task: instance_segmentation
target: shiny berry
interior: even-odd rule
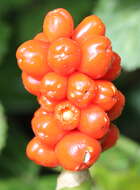
[[[53,148],[59,140],[63,137],[66,132],[62,130],[62,129],[58,127],[56,122],[53,116],[54,115],[49,114],[47,115],[46,115],[38,117],[34,117],[32,120],[32,127],[33,131],[36,136],[40,137],[40,138],[48,147]]]
[[[49,99],[52,100],[61,100],[65,98],[66,97],[67,85],[67,78],[57,74],[55,72],[51,72],[47,74],[43,77],[43,78],[41,82],[40,89],[41,89],[41,93]]]
[[[34,117],[40,117],[48,115],[48,112],[44,109],[41,107],[37,109],[34,113]]]
[[[45,111],[51,113],[49,112],[53,112],[57,103],[58,102],[50,100],[45,96],[42,95],[37,98],[38,102],[40,105]]]
[[[76,28],[74,31],[72,38],[81,44],[85,42],[88,38],[89,39],[95,35],[104,35],[105,33],[105,26],[99,17],[95,15],[90,15],[92,16],[89,16],[85,18],[84,19]]]
[[[40,80],[38,80],[32,77],[26,73],[24,72],[22,72],[22,81],[25,88],[28,92],[34,95],[39,96],[40,94]]]
[[[97,88],[98,90],[97,95],[94,101],[93,102],[100,106],[103,110],[107,111],[111,109],[115,104],[117,102],[117,98],[116,93],[117,95],[117,90],[115,86],[111,82],[103,80],[97,80],[96,82]]]
[[[75,73],[69,77],[68,84],[67,97],[71,102],[77,106],[77,107],[82,108],[86,107],[92,101],[96,95],[96,89],[97,91],[96,83],[94,81],[84,74],[80,73]]]
[[[40,41],[34,40],[30,40],[22,44],[21,45],[17,50],[16,55],[18,63],[18,65],[22,71],[26,72],[27,73],[33,77],[39,79],[43,77],[44,75],[50,71],[47,61],[48,43],[47,43]]]
[[[74,41],[70,39],[66,38],[60,38],[52,42],[49,48],[48,53],[48,63],[51,69],[57,73],[66,76],[64,75],[68,75],[75,71],[79,66],[81,58],[81,53],[79,45]]]
[[[116,125],[113,124],[112,123],[108,132],[105,137],[101,140],[102,151],[104,151],[108,149],[113,147],[116,143],[120,135],[119,129],[118,129]]]
[[[51,42],[57,39],[57,38],[64,37],[71,37],[73,32],[73,19],[69,12],[66,10],[62,8],[59,8],[49,12],[48,13],[45,17],[43,25],[43,31],[48,38],[50,42]]]
[[[102,79],[112,81],[114,80],[120,75],[121,71],[121,64],[120,66],[121,59],[119,55],[117,53],[113,52],[112,61],[111,60],[111,65],[107,72],[102,78]]]
[[[37,40],[42,41],[48,43],[49,43],[49,41],[46,35],[42,32],[40,33],[38,33],[34,38],[34,40]]]
[[[79,123],[80,119],[80,110],[71,103],[68,101],[63,101],[56,105],[55,110],[54,116],[57,121],[59,126],[65,130],[71,130],[77,127]]]
[[[58,166],[58,161],[56,157],[56,155],[53,149],[48,148],[45,144],[42,143],[38,137],[34,137],[28,144],[26,150],[26,154],[30,160],[31,160],[40,165],[47,167],[54,167]]]
[[[78,171],[83,170],[90,167],[92,164],[96,162],[100,155],[101,149],[100,143],[96,140],[86,135],[79,132],[71,132],[60,140],[60,141],[56,146],[55,151],[60,164],[61,164],[62,167],[67,170]]]
[[[106,37],[102,36],[96,36],[86,41],[82,46],[82,57],[81,64],[79,70],[79,71],[84,73],[90,76],[94,79],[98,79],[102,77],[108,70],[111,64],[112,55],[111,44],[110,40]]]
[[[107,115],[100,107],[95,105],[92,105],[86,108],[81,111],[81,115],[79,129],[82,132],[96,139],[100,139],[101,138],[105,135],[106,135],[109,129],[109,125],[110,123],[109,119]]]
[[[112,121],[118,118],[121,114],[123,110],[125,103],[125,96],[121,93],[123,92],[117,91],[116,98],[117,96],[117,102],[113,107],[110,111],[109,109],[108,115],[111,121]]]

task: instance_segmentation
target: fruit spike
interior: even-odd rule
[[[16,54],[18,66],[22,71],[22,79],[25,89],[30,93],[36,96],[40,107],[34,114],[32,121],[32,127],[35,137],[29,143],[26,150],[27,156],[36,163],[46,167],[55,167],[59,165],[68,170],[75,171],[85,170],[97,161],[102,152],[114,146],[119,137],[119,131],[117,127],[110,122],[120,116],[125,103],[125,97],[115,86],[111,81],[115,80],[119,75],[121,71],[121,59],[119,55],[112,50],[111,41],[105,35],[105,26],[101,19],[95,15],[87,16],[74,30],[74,24],[73,19],[69,12],[63,8],[59,8],[47,13],[44,19],[42,32],[36,34],[34,38],[22,44],[17,50]]]

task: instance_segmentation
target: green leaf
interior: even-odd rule
[[[128,190],[140,189],[140,178],[140,171],[139,173],[140,165],[140,146],[131,140],[123,136],[122,136],[115,147],[107,151],[102,154],[100,159],[99,160],[94,166],[90,168],[90,171],[94,181],[96,182],[97,187],[101,187],[102,189],[109,190],[127,189]],[[133,181],[134,179],[134,183],[132,183]]]
[[[140,28],[139,22],[140,14],[140,8],[139,10],[140,5],[140,1],[138,0],[122,0],[124,1],[118,0],[107,0],[109,1],[103,0],[99,0],[99,2],[94,12],[96,14],[103,19],[104,23],[106,24],[107,30],[107,34],[112,41],[113,47],[113,49],[119,53],[121,55],[122,59],[122,65],[125,70],[130,71],[140,68],[140,52],[139,54],[140,46],[139,40]]]
[[[8,127],[6,119],[4,114],[4,110],[1,104],[0,105],[0,151],[3,149],[6,143],[7,135],[7,131]]]
[[[9,42],[9,38],[11,33],[11,28],[5,23],[1,21],[0,22],[0,65],[1,63],[3,58],[8,51]]]
[[[56,185],[57,175],[52,175],[51,173],[51,175],[40,177],[37,183],[37,189],[40,190],[47,190],[45,189],[51,190],[55,190]]]
[[[20,177],[28,181],[32,180],[33,179],[37,176],[40,169],[40,166],[37,165],[28,159],[26,156],[25,149],[26,151],[26,146],[29,140],[24,134],[23,131],[21,131],[18,129],[10,122],[10,127],[8,133],[7,144],[3,151],[3,153],[0,157],[0,169],[1,167],[0,177]]]

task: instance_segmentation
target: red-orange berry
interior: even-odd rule
[[[47,115],[38,117],[34,117],[32,120],[32,127],[34,134],[40,138],[48,147],[53,148],[56,144],[66,133],[65,131],[60,128],[59,127],[57,124],[56,120],[54,119],[53,115],[49,114]]]
[[[52,42],[49,48],[48,53],[48,63],[51,69],[57,73],[66,76],[64,75],[68,75],[75,71],[79,66],[81,58],[81,53],[79,45],[73,40],[66,38],[60,38]]]
[[[45,17],[43,25],[43,31],[48,38],[50,42],[54,41],[55,40],[58,38],[63,37],[71,37],[71,36],[73,32],[73,19],[69,12],[66,10],[62,8],[59,8],[49,12],[48,13]]]
[[[102,78],[102,79],[112,81],[114,80],[120,75],[121,71],[121,64],[120,66],[121,59],[119,55],[117,53],[113,52],[112,61],[111,60],[111,65],[107,72]]]
[[[78,127],[78,126],[80,119],[80,110],[71,103],[68,101],[65,101],[58,103],[55,108],[55,111],[54,116],[57,121],[59,126],[65,130],[71,130],[77,127]]]
[[[21,44],[17,50],[16,54],[18,65],[22,71],[23,71],[27,73],[31,76],[38,79],[42,78],[44,75],[50,71],[47,61],[48,43],[47,43],[40,41],[34,40],[30,40],[26,42],[22,44]]]
[[[34,113],[34,117],[40,117],[48,115],[47,111],[41,107],[37,109]]]
[[[85,18],[84,19],[76,28],[74,31],[72,38],[77,41],[81,44],[85,42],[88,39],[94,36],[95,35],[104,35],[105,33],[105,26],[99,17],[95,15],[90,15],[92,16],[89,16]]]
[[[100,143],[96,140],[86,135],[79,132],[71,132],[62,138],[58,144],[56,146],[55,151],[60,164],[61,164],[62,167],[67,170],[78,171],[83,170],[90,167],[92,164],[96,162],[100,155],[101,149]]]
[[[115,86],[111,82],[103,80],[97,80],[96,83],[98,91],[97,90],[97,95],[94,101],[93,102],[97,104],[99,106],[104,110],[107,111],[111,109],[116,103],[117,102],[117,98],[116,93],[117,95],[117,90]]]
[[[38,80],[32,77],[26,73],[24,72],[22,72],[22,81],[25,88],[28,92],[34,95],[39,96],[40,94],[40,80]]]
[[[49,43],[49,41],[46,35],[42,32],[40,33],[38,33],[34,38],[34,40],[37,40],[42,41],[48,43]]]
[[[64,99],[66,97],[67,85],[67,78],[57,74],[55,72],[51,72],[47,74],[43,77],[43,78],[41,82],[40,89],[41,89],[41,93],[49,99],[51,100],[55,100],[55,101]]]
[[[48,148],[45,144],[42,143],[38,137],[34,137],[28,144],[26,150],[26,154],[30,160],[31,160],[40,165],[47,167],[54,167],[58,166],[58,161],[56,157],[56,155],[53,149]]]
[[[71,102],[77,106],[77,107],[82,108],[86,107],[87,105],[91,103],[91,101],[95,98],[97,89],[95,81],[94,81],[84,74],[80,73],[76,73],[72,75],[71,75],[68,80],[68,84],[67,97]]]
[[[109,125],[110,123],[109,119],[107,115],[99,106],[95,105],[92,105],[86,108],[81,111],[80,124],[78,128],[80,131],[92,137],[92,138],[99,139],[106,135],[109,129]]]
[[[105,137],[101,140],[102,151],[104,151],[114,146],[116,143],[120,135],[120,134],[119,130],[116,125],[113,124],[112,123],[108,132]]]
[[[45,96],[42,95],[37,98],[38,102],[45,111],[49,113],[54,111],[55,107],[57,103],[56,101],[52,101],[50,100]]]
[[[79,70],[79,71],[84,73],[90,76],[94,79],[98,79],[105,75],[105,74],[108,70],[111,64],[112,54],[111,42],[110,41],[107,37],[101,36],[94,36],[94,37],[86,41],[82,46],[82,57],[81,64]]]
[[[121,93],[123,92],[117,91],[116,98],[117,96],[117,102],[113,107],[110,111],[109,109],[108,115],[111,121],[112,121],[118,118],[121,114],[123,110],[125,103],[125,96]]]

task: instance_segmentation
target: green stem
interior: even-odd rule
[[[93,185],[91,176],[90,175],[89,170],[85,170],[83,171],[78,172],[66,171],[62,171],[62,172],[59,176],[57,180],[57,185],[56,190],[91,190],[93,189]]]

